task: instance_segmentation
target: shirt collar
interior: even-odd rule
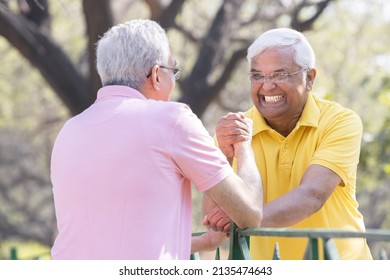
[[[297,123],[297,127],[302,126],[307,126],[318,127],[319,119],[320,115],[320,111],[316,103],[315,99],[311,93],[309,93],[304,109],[300,118]],[[254,135],[263,131],[272,129],[266,122],[254,105],[247,113],[247,116],[253,120],[254,126],[254,130],[253,135]]]
[[[131,98],[142,99],[146,100],[146,98],[143,94],[136,90],[132,88],[125,86],[115,85],[111,85],[109,86],[105,86],[99,89],[98,93],[97,94],[97,98],[95,102],[98,102],[105,99],[116,96],[123,97]]]

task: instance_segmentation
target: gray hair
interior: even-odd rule
[[[292,47],[295,52],[294,60],[296,64],[303,68],[303,67],[310,68],[314,68],[316,63],[315,59],[315,55],[313,50],[310,44],[306,38],[302,33],[289,28],[278,28],[269,30],[260,35],[251,45],[248,49],[247,58],[250,64],[252,58],[263,52],[265,50],[269,48]]]
[[[103,85],[122,85],[131,87],[138,90],[142,87],[153,66],[159,64],[167,64],[170,53],[169,44],[165,30],[155,21],[138,19],[129,21],[125,23],[116,25],[106,32],[102,38],[97,42],[96,59],[96,66]]]

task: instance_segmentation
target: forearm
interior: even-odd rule
[[[204,233],[203,235],[196,236],[192,236],[191,243],[191,254],[196,253],[194,252],[208,251],[210,250],[210,246],[206,243],[208,242]],[[214,201],[210,198],[208,197],[206,193],[203,194],[202,205],[202,216],[204,217],[212,207],[216,205]]]
[[[191,243],[191,254],[198,252],[205,251],[209,251],[206,243],[204,239],[204,237],[200,236],[192,236]]]
[[[261,227],[286,227],[291,226],[307,218],[312,215],[319,210],[322,206],[322,202],[315,197],[309,194],[304,193],[300,190],[296,189],[264,205],[264,210],[263,218],[261,223]]]
[[[250,199],[249,203],[255,207],[258,216],[257,219],[262,220],[263,212],[263,191],[261,177],[257,168],[252,148],[251,149],[250,143],[243,142],[235,145],[235,151],[237,158],[237,173],[240,178],[244,181],[246,187],[246,191]]]
[[[191,246],[191,254],[196,252],[207,251],[212,251],[217,249],[223,242],[223,241],[227,239],[227,237],[226,233],[220,232],[216,232],[211,229],[210,228],[207,232],[199,236],[194,236],[192,237]]]
[[[222,244],[222,243],[227,237],[226,233],[222,232],[217,232],[208,227],[208,231],[200,236],[193,236],[191,244],[191,253],[205,251],[211,251],[215,249]],[[218,206],[206,193],[204,193],[202,203],[202,217],[206,216],[210,211],[212,209]]]
[[[261,227],[284,227],[293,225],[309,217],[321,209],[341,181],[341,179],[338,175],[328,168],[317,165],[311,165],[306,171],[299,185],[284,195],[264,205],[264,215]]]
[[[206,194],[208,193],[204,193],[203,195],[202,204],[202,216],[204,216],[208,214],[210,210],[216,206],[218,205]]]
[[[254,200],[262,204],[263,198],[263,194],[261,177],[259,172],[257,168],[253,152],[251,147],[246,143],[242,143],[235,146],[237,157],[237,174],[245,183]]]
[[[207,191],[213,201],[214,200],[227,216],[236,223],[239,228],[254,227],[259,227],[263,213],[262,209],[263,205],[263,192],[261,178],[257,168],[251,144],[251,136],[252,126],[250,120],[244,120],[245,117],[240,115],[240,123],[244,126],[240,130],[240,137],[244,140],[239,142],[235,141],[228,137],[224,137],[224,133],[220,132],[221,139],[224,139],[225,147],[232,146],[234,156],[237,157],[238,172],[229,176],[219,183],[214,187]],[[236,127],[235,123],[232,127]],[[222,217],[219,214],[218,218]],[[233,132],[238,130],[234,129]]]
[[[248,191],[253,199],[254,203],[256,201],[262,207],[263,197],[263,191],[261,177],[256,165],[255,159],[252,148],[249,143],[240,143],[235,146],[237,157],[237,173],[240,178],[244,181],[247,187]]]

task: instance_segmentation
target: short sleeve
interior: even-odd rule
[[[345,184],[350,184],[350,179],[355,180],[354,177],[359,160],[363,127],[360,117],[357,114],[350,110],[347,109],[336,115],[335,115],[334,119],[328,122],[328,127],[324,132],[318,147],[313,157],[312,164],[318,164],[327,167],[339,175]]]
[[[177,165],[182,175],[192,181],[199,191],[204,191],[212,187],[220,182],[233,172],[233,171],[226,158],[220,150],[215,144],[213,139],[203,125],[200,119],[193,113],[189,107],[185,106],[181,110],[175,126],[172,142],[172,152],[173,158]]]

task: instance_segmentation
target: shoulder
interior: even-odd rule
[[[152,120],[160,123],[163,122],[173,125],[180,121],[183,121],[192,119],[196,119],[196,115],[192,111],[188,105],[179,102],[165,101],[148,100],[147,103],[148,103],[147,108],[144,112],[145,116]]]
[[[160,111],[164,111],[167,115],[174,114],[178,115],[183,114],[193,114],[193,113],[189,106],[183,103],[171,101],[164,101],[148,100],[149,106],[150,106],[152,110]]]
[[[332,101],[326,100],[316,97],[315,100],[318,108],[320,112],[318,123],[318,132],[322,134],[323,136],[332,137],[339,139],[354,139],[359,143],[363,133],[363,125],[361,119],[357,113],[350,109],[336,102]]]
[[[351,124],[355,124],[357,126],[362,126],[362,122],[360,116],[354,111],[344,106],[337,102],[323,99],[317,96],[313,96],[316,104],[320,112],[321,119],[322,119],[328,122],[334,123],[334,124],[342,122],[347,122]]]
[[[151,105],[155,108],[149,108],[153,115],[153,119],[157,122],[162,124],[166,127],[172,128],[174,132],[183,136],[186,137],[190,134],[202,134],[206,133],[205,129],[202,122],[189,106],[183,103],[170,101],[155,101],[153,105]]]
[[[175,115],[176,118],[177,116],[177,122],[184,121],[200,121],[200,120],[187,104],[181,103],[179,102],[169,101],[165,103],[166,108],[164,108],[170,112],[168,113]]]

